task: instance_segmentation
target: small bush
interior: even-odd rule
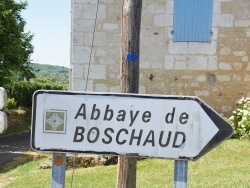
[[[233,137],[235,138],[244,139],[250,139],[250,98],[248,97],[246,98],[242,98],[236,102],[236,104],[238,108],[234,111],[233,110],[233,115],[227,120],[233,125],[234,129],[234,133]]]
[[[5,108],[10,109],[15,109],[17,107],[17,103],[15,99],[16,98],[8,98],[7,101],[7,107]]]

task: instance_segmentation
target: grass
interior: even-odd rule
[[[8,126],[7,130],[2,134],[0,134],[0,137],[2,137],[14,134],[20,133],[25,131],[29,131],[31,128],[31,126],[26,124],[27,125],[18,125]]]
[[[24,109],[20,107],[19,108],[13,109],[5,109],[6,113],[9,114],[15,114],[22,115],[26,114],[26,110],[28,109]]]
[[[207,154],[196,161],[188,163],[188,187],[197,188],[199,187],[206,188],[214,187],[219,188],[235,187],[240,188],[250,187],[250,162],[249,158],[250,154],[250,141],[242,141],[231,139],[223,143]],[[9,188],[27,188],[25,187],[43,188],[50,187],[51,175],[51,169],[39,169],[40,164],[49,159],[46,157],[35,161],[26,155],[20,158],[28,158],[25,164],[18,166],[11,170],[10,165],[9,166],[9,171],[6,166],[0,173],[0,187]],[[174,161],[161,159],[146,159],[137,161],[137,188],[150,188],[173,187],[174,165]],[[116,186],[117,165],[112,165],[110,166],[101,166],[89,168],[80,168],[74,170],[73,183],[72,187],[76,188],[93,187],[104,188]],[[66,180],[65,187],[71,187],[71,184],[73,169],[66,170]],[[18,159],[24,161],[24,159]]]

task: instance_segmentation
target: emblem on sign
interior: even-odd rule
[[[67,114],[66,111],[60,110],[44,110],[44,132],[47,133],[60,133],[65,134],[66,132],[66,118]]]

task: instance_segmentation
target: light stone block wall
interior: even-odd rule
[[[121,19],[122,1],[112,0],[100,0],[96,22],[95,23],[97,8],[97,0],[72,0],[72,13],[71,11],[72,18],[71,49],[71,82],[72,90],[81,91],[92,91],[119,92],[119,70],[121,42]],[[93,42],[93,49],[92,47]]]
[[[178,95],[196,95],[210,105],[217,111],[226,115],[230,114],[235,107],[235,101],[244,96],[250,96],[250,63],[249,59],[250,45],[250,0],[214,0],[213,5],[212,28],[211,43],[187,42],[173,42],[173,14],[174,0],[143,0],[143,5],[141,29],[140,75],[140,93],[155,94]],[[97,17],[96,26],[94,29],[97,6],[97,0],[72,0],[72,20],[71,67],[72,71],[71,78],[72,89],[80,91],[91,91],[120,92],[121,26],[122,0],[100,0]],[[91,48],[93,42],[93,48]]]

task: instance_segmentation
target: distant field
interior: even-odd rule
[[[188,177],[188,187],[193,188],[242,188],[250,187],[250,142],[231,139],[223,143],[200,159],[194,162],[189,162]],[[51,169],[39,169],[40,164],[45,161],[52,161],[48,157],[33,161],[31,156],[29,156],[29,161],[22,165],[20,165],[12,170],[10,170],[13,164],[0,171],[0,187],[9,188],[28,188],[26,187],[39,188],[50,187]],[[152,188],[173,187],[174,161],[161,159],[147,159],[138,161],[137,166],[137,188]],[[72,187],[87,188],[107,188],[116,186],[116,181],[117,165],[112,165],[110,166],[102,166],[83,169],[75,169],[73,180]],[[73,170],[69,169],[66,173],[66,187],[71,187],[72,174]]]

